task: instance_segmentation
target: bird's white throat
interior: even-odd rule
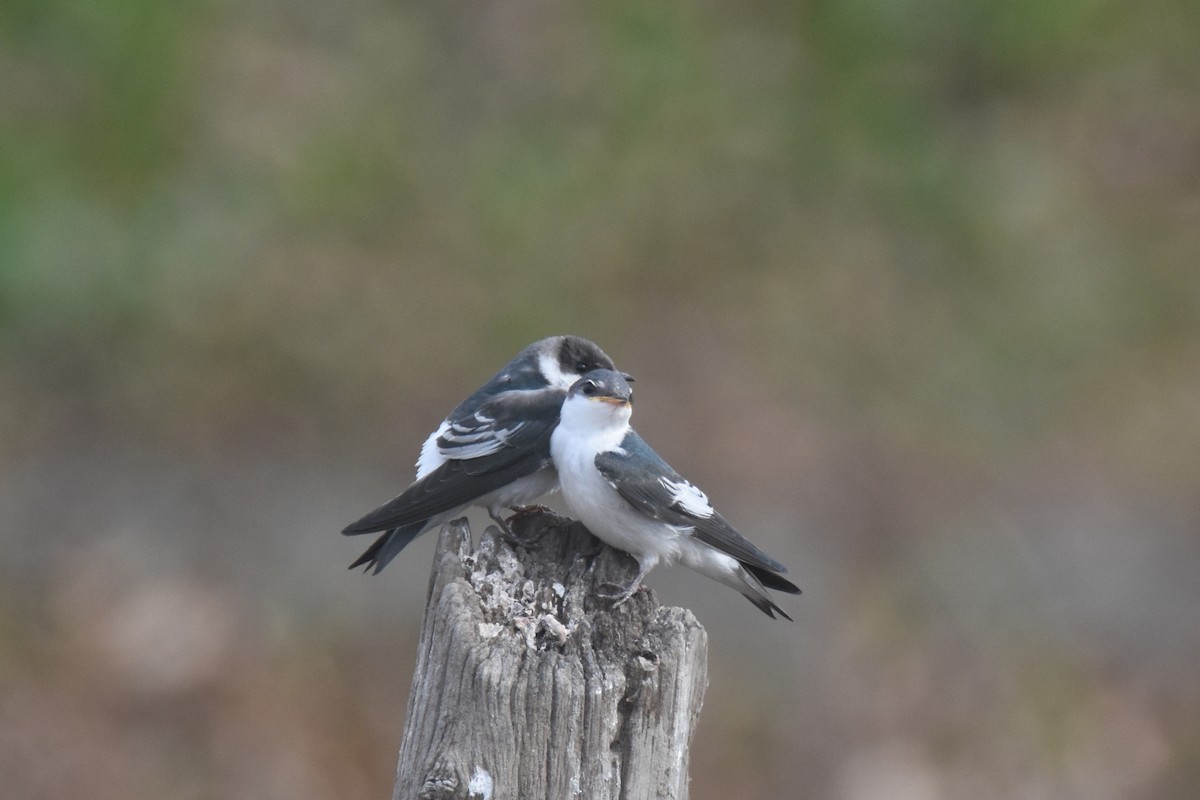
[[[568,437],[580,446],[598,453],[617,449],[629,430],[629,422],[632,409],[629,404],[619,405],[579,395],[573,395],[566,399],[561,409],[559,426],[554,438]]]

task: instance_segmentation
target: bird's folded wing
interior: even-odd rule
[[[550,463],[549,442],[562,400],[562,392],[516,392],[503,395],[482,406],[472,415],[480,421],[472,430],[465,421],[452,422],[437,443],[450,460],[412,484],[403,493],[345,528],[345,534],[369,533],[411,524],[459,508],[536,471]]]
[[[502,393],[477,406],[457,409],[447,421],[436,443],[441,454],[448,460],[475,460],[515,447],[520,447],[522,442],[538,436],[547,428],[546,437],[557,423],[565,393],[558,389],[544,388],[536,390],[517,390]]]
[[[620,496],[644,514],[671,525],[692,528],[697,539],[745,564],[778,573],[786,573],[786,567],[755,546],[712,509],[705,494],[682,477],[651,449],[632,429],[621,444],[621,449],[599,454],[595,460],[596,467]]]

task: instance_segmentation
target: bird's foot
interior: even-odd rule
[[[500,529],[502,534],[507,538],[514,541],[516,538],[509,521],[505,520],[499,509],[488,509],[488,515],[497,525]]]
[[[520,525],[531,517],[543,514],[553,514],[552,510],[544,506],[533,504],[534,505],[516,506],[512,507],[513,512],[506,521],[509,531],[514,531],[519,527],[528,527]],[[532,536],[524,536],[520,537],[513,535],[514,540],[519,539],[524,544],[531,545],[539,543],[545,536],[554,530],[554,526],[544,526],[540,531]]]
[[[641,589],[642,581],[655,564],[652,560],[639,561],[639,569],[637,574],[629,585],[623,588],[616,584],[609,582],[604,583],[598,588],[597,595],[601,597],[612,601],[612,607],[615,608],[626,601]],[[602,591],[607,585],[617,589],[616,594]]]
[[[619,606],[635,594],[643,589],[640,577],[627,587],[623,587],[618,584],[607,582],[598,587],[595,593],[600,599],[610,601],[613,609]]]
[[[531,504],[527,505],[510,507],[513,513],[509,518],[509,522],[523,518],[535,514],[551,514],[554,512],[549,507],[538,504]]]

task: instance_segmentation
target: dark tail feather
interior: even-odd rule
[[[753,604],[774,620],[776,614],[790,621],[791,617],[770,599],[766,587],[792,593],[799,593],[799,589],[793,584],[774,572],[741,562],[741,578],[744,583],[744,589],[739,586],[739,591]]]
[[[797,586],[778,574],[769,570],[742,562],[742,566],[759,580],[767,588],[792,594],[800,594],[801,590]]]
[[[785,619],[792,622],[792,618],[777,605],[768,597],[764,595],[760,597],[753,596],[749,594],[743,594],[747,599],[766,614],[774,620],[776,612]]]
[[[353,569],[365,565],[366,570],[377,574],[414,539],[425,530],[425,520],[408,525],[386,531],[348,568]]]

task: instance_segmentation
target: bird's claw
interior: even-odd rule
[[[545,526],[533,536],[516,535],[515,530],[517,524],[532,516],[543,514],[553,514],[552,510],[544,506],[534,504],[523,506],[516,506],[512,508],[513,512],[507,519],[505,524],[512,540],[519,543],[527,545],[537,544],[547,535],[553,531],[553,526]]]
[[[496,510],[488,509],[488,516],[496,523],[505,537],[511,540],[516,540],[516,537],[511,527],[509,520],[505,520],[501,514]]]
[[[597,587],[595,595],[603,600],[611,601],[613,608],[616,608],[642,589],[640,581],[636,581],[627,587],[611,582],[606,582]]]
[[[514,512],[509,518],[509,522],[523,518],[535,514],[551,514],[554,512],[549,507],[538,504],[531,504],[522,506],[514,506],[510,509]]]

